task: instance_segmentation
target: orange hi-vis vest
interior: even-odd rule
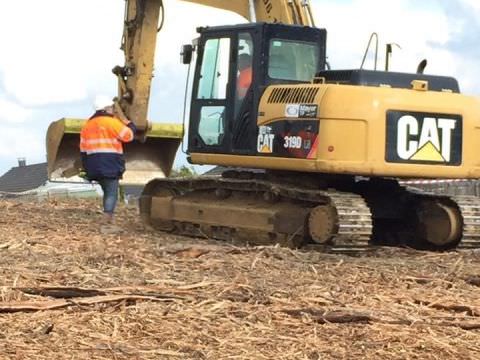
[[[252,69],[253,68],[249,67],[240,71],[240,73],[237,80],[237,96],[239,99],[243,99],[243,98],[246,94],[246,93],[250,86],[252,81]]]
[[[80,151],[89,155],[103,153],[108,153],[123,154],[123,148],[122,143],[132,141],[134,137],[134,134],[131,128],[125,125],[122,121],[115,117],[104,115],[96,116],[87,121],[80,133]]]

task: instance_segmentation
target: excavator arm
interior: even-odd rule
[[[154,63],[156,37],[159,30],[159,21],[160,13],[163,12],[163,5],[162,0],[126,0],[124,27],[121,48],[123,50],[125,58],[125,62],[124,66],[117,66],[112,70],[118,79],[118,102],[126,116],[135,123],[138,130],[138,137],[143,141],[149,128],[147,120],[148,108]]]

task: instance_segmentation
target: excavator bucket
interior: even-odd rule
[[[143,185],[152,179],[165,177],[170,174],[175,156],[182,140],[183,132],[182,124],[164,124],[152,123],[151,130],[147,132],[146,141],[142,142],[135,141],[124,145],[124,149],[126,164],[126,170],[123,176],[122,183],[127,184]],[[79,147],[79,135],[82,127],[86,120],[64,118],[49,124],[46,141],[48,166],[48,176],[51,181],[83,181],[79,176],[81,168],[81,161]]]

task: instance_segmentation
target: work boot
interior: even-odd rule
[[[105,234],[115,234],[119,233],[123,231],[120,227],[115,225],[115,221],[114,216],[112,213],[104,213],[103,216],[102,223],[100,227],[100,233]]]
[[[105,235],[112,234],[118,234],[123,232],[123,229],[120,227],[115,225],[109,224],[107,225],[102,225],[100,228],[100,233]]]
[[[113,213],[103,213],[103,223],[106,224],[114,224],[114,217]]]

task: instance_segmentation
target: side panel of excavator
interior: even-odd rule
[[[254,159],[249,156],[232,156],[221,154],[191,153],[193,162],[252,168],[259,168],[370,176],[418,178],[480,178],[480,162],[477,149],[480,149],[480,122],[477,115],[480,111],[480,101],[476,98],[448,92],[330,84],[270,86],[265,92],[259,107],[257,145],[258,156]],[[314,97],[308,98],[314,92]]]

